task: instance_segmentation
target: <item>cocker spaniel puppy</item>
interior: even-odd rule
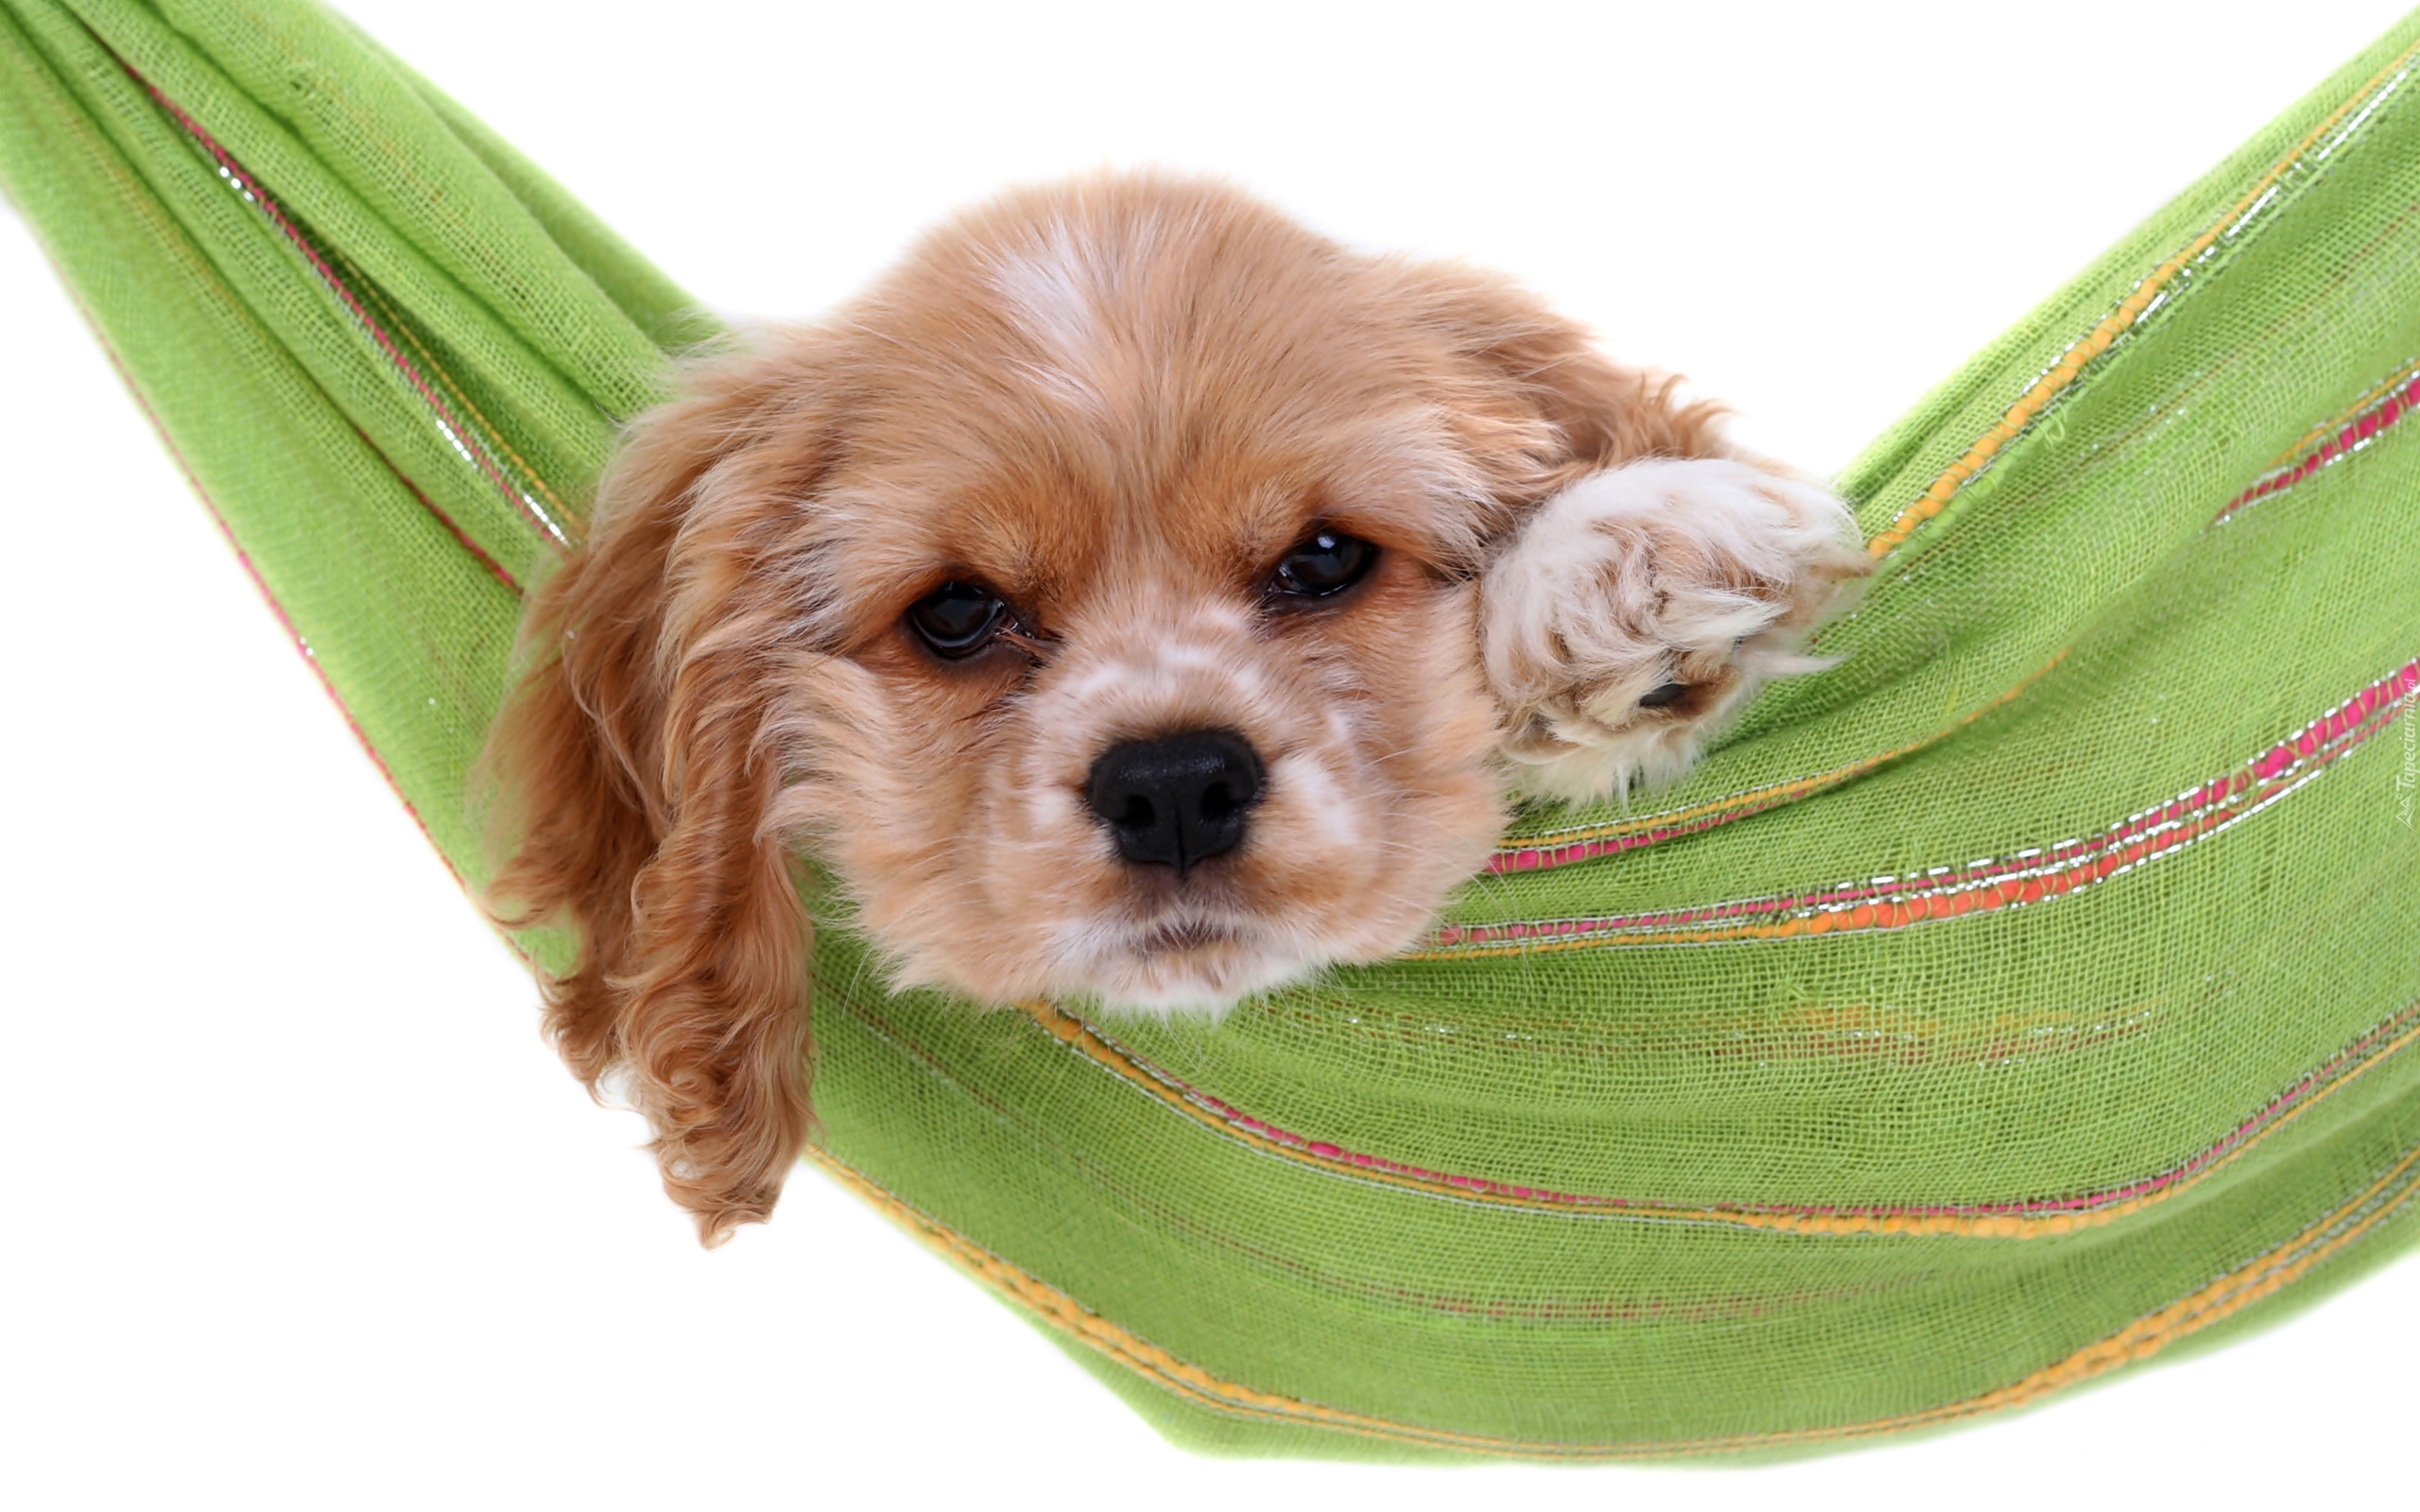
[[[1867,558],[1836,499],[1725,447],[1715,410],[1603,355],[1583,332],[1509,282],[1464,268],[1353,253],[1223,186],[1124,175],[1007,196],[932,232],[870,290],[833,315],[691,368],[681,397],[639,420],[601,485],[587,542],[535,597],[526,635],[533,665],[493,730],[500,919],[576,930],[577,969],[545,984],[551,1034],[583,1080],[617,1075],[652,1125],[667,1188],[711,1242],[769,1211],[806,1134],[810,923],[798,875],[809,864],[846,896],[898,982],[946,988],[985,1005],[1045,996],[1122,1010],[1219,1009],[1340,962],[1376,962],[1415,943],[1499,836],[1512,796],[1595,797],[1677,773],[1763,678],[1805,667],[1790,646]]]

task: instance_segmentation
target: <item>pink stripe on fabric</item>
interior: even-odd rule
[[[2190,1180],[2217,1165],[2320,1094],[2420,1039],[2420,1001],[2366,1030],[2348,1045],[2269,1100],[2209,1146],[2158,1175],[2116,1187],[2062,1197],[1929,1205],[1809,1205],[1731,1203],[1698,1206],[1644,1199],[1585,1194],[1418,1166],[1307,1137],[1257,1118],[1170,1075],[1088,1024],[1086,1030],[1144,1074],[1238,1129],[1325,1164],[1458,1190],[1478,1196],[1578,1211],[1636,1212],[1643,1216],[1718,1219],[1727,1216],[1806,1219],[1942,1219],[2079,1215],[2152,1196]]]
[[[449,513],[432,500],[384,454],[368,435],[354,427],[354,433],[372,455],[377,456],[396,479],[448,532],[461,548],[482,566],[496,580],[518,596],[525,593],[522,585],[456,523]]]
[[[2067,894],[2178,850],[2257,813],[2383,730],[2420,686],[2420,657],[2370,683],[2230,772],[2198,784],[2169,801],[2128,816],[2099,835],[2067,839],[1977,862],[1931,868],[1920,874],[1880,877],[1815,891],[1627,915],[1441,926],[1426,955],[1437,957],[1513,941],[1594,942],[1605,944],[1700,943],[1711,932],[1721,937],[1758,937],[1745,932],[1769,919],[1826,920],[1794,937],[1968,917]]]
[[[2324,439],[2309,452],[2268,472],[2224,507],[2212,520],[2212,524],[2222,524],[2255,503],[2290,489],[2322,470],[2363,449],[2420,404],[2420,377],[2415,377],[2349,421],[2335,435]]]
[[[1485,871],[1497,874],[1546,869],[1629,850],[1700,833],[1792,802],[1801,795],[1788,792],[1686,821],[1615,836],[1554,845],[1527,845],[1490,855]],[[1878,761],[1839,778],[1840,782],[1879,765]]]

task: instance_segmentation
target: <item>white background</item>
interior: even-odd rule
[[[289,646],[130,404],[17,223],[0,212],[0,496],[7,500],[3,907],[0,1501],[13,1506],[1128,1504],[1650,1505],[2242,1503],[2305,1486],[2341,1498],[2411,1445],[2420,1267],[2407,1262],[2268,1335],[1947,1436],[1759,1470],[1418,1469],[1198,1461],[1171,1451],[1007,1310],[810,1172],[795,1181],[776,1222],[709,1256],[662,1197],[630,1116],[593,1108],[538,1040],[530,984],[474,917]],[[1680,367],[1744,409],[1754,440],[1807,466],[1832,467],[2071,271],[2390,23],[2394,0],[2180,9],[2164,0],[1948,7],[1001,6],[543,5],[538,0],[354,0],[347,9],[553,171],[691,288],[724,310],[808,314],[849,292],[923,223],[1006,180],[1136,160],[1219,169],[1353,242],[1455,254],[1521,272],[1636,359]]]

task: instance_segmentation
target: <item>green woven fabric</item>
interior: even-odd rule
[[[2412,826],[2420,646],[2420,18],[2359,58],[1945,384],[1841,480],[1882,559],[1861,607],[1821,638],[1838,668],[1774,687],[1686,784],[1613,810],[1537,810],[1423,950],[1203,1023],[1082,1021],[874,992],[845,930],[821,933],[817,1160],[1022,1306],[1174,1438],[1231,1452],[1350,1455],[1778,1453],[2020,1403],[2197,1335],[2205,1341],[2360,1272],[2420,1233],[2420,838]],[[712,333],[675,289],[475,121],[338,19],[298,0],[7,0],[0,4],[0,173],[170,442],[405,799],[466,880],[480,873],[463,781],[498,697],[523,589],[579,536],[582,488],[676,348]]]

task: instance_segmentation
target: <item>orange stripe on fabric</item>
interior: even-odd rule
[[[2058,360],[2000,418],[1868,544],[1869,554],[1879,559],[1903,543],[1913,531],[1939,513],[1965,483],[1983,470],[1999,449],[2024,432],[2053,400],[2073,385],[2083,370],[2146,315],[2172,281],[2248,215],[2309,149],[2420,55],[2420,45],[2415,43],[2360,87],[2267,170],[2223,213],[2183,247],[2150,270],[2114,309],[2065,350]]]
[[[1083,1344],[1197,1406],[1249,1420],[1324,1428],[1388,1442],[1512,1458],[1613,1460],[1739,1453],[1847,1440],[1946,1424],[2030,1403],[2052,1393],[2138,1361],[2281,1290],[2363,1237],[2402,1208],[2420,1188],[2420,1147],[2409,1151],[2364,1190],[2284,1243],[2197,1289],[2013,1383],[1960,1401],[1858,1423],[1700,1439],[1614,1445],[1528,1441],[1399,1422],[1272,1393],[1224,1379],[1153,1344],[910,1206],[824,1150],[809,1146],[805,1158],[924,1243],[1002,1295]]]
[[[1887,1236],[2017,1239],[2056,1236],[2107,1225],[2197,1188],[2322,1103],[2420,1040],[2420,1026],[2403,1028],[2380,1046],[2355,1045],[2303,1077],[2245,1125],[2267,1119],[2246,1135],[2243,1125],[2169,1172],[2113,1189],[2101,1205],[2053,1212],[1949,1211],[1881,1208],[1837,1211],[1732,1206],[1695,1206],[1549,1192],[1508,1182],[1416,1170],[1392,1161],[1373,1163],[1330,1145],[1304,1139],[1273,1137],[1239,1115],[1215,1108],[1088,1024],[1046,1003],[1017,1005],[1060,1042],[1193,1122],[1248,1148],[1322,1174],[1464,1203],[1594,1219],[1618,1219],[1824,1236]],[[2290,1107],[2270,1118],[2276,1102],[2314,1080],[2317,1084]],[[2362,1040],[2394,1026],[2412,1010],[2408,1008],[2364,1034]],[[2169,1183],[2134,1197],[2121,1194],[2156,1179]]]
[[[2152,803],[2094,835],[2015,848],[1981,861],[1920,868],[1896,877],[1612,917],[1522,919],[1440,926],[1426,948],[1407,953],[1402,959],[1431,961],[1472,960],[1563,952],[1781,939],[1908,927],[2024,906],[2068,895],[2176,854],[2260,813],[2383,731],[2420,686],[2420,660],[2411,661],[2365,686],[2234,769],[2163,802]]]

